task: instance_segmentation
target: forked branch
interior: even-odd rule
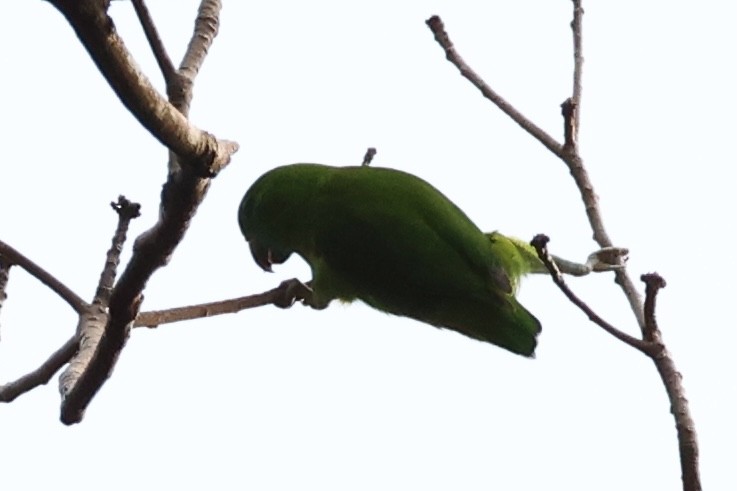
[[[62,406],[62,421],[68,424],[78,422],[91,398],[110,375],[138,314],[147,282],[156,270],[166,264],[183,237],[199,205],[205,196],[211,180],[229,161],[239,146],[234,142],[220,140],[190,124],[187,118],[194,78],[217,31],[221,4],[219,0],[202,0],[193,35],[183,61],[183,67],[174,76],[165,74],[168,95],[172,96],[168,102],[155,90],[146,76],[142,74],[119,36],[107,11],[107,2],[81,2],[74,0],[50,0],[65,16],[103,75],[125,106],[150,132],[170,150],[169,175],[162,192],[159,219],[152,228],[136,239],[131,260],[110,293],[108,307],[105,311],[85,312],[85,316],[105,317],[104,335],[100,338],[88,363],[71,393],[66,390],[70,387],[62,379],[61,387],[64,398]],[[138,1],[138,12],[163,71],[169,70],[162,41],[155,33],[152,19]]]
[[[141,312],[136,319],[133,327],[142,327],[155,328],[166,324],[239,312],[243,310],[280,303],[288,294],[288,285],[285,283],[276,288],[261,293],[220,301],[162,310]],[[0,386],[0,402],[10,402],[19,396],[47,383],[65,364],[69,363],[77,351],[79,344],[79,336],[74,335],[49,357],[42,365],[16,380]]]
[[[118,224],[109,249],[94,299],[80,316],[76,338],[78,342],[76,353],[71,360],[67,369],[60,377],[60,391],[62,396],[61,419],[67,424],[81,420],[85,408],[104,381],[98,378],[107,374],[89,368],[95,358],[117,356],[117,353],[106,353],[110,349],[110,343],[102,343],[105,336],[109,337],[108,309],[121,254],[131,220],[140,215],[140,205],[120,196],[117,202],[110,204],[118,215]]]
[[[642,277],[647,284],[647,296],[644,309],[642,299],[624,267],[615,272],[615,278],[627,298],[641,331],[642,339],[635,338],[606,323],[568,289],[547,252],[545,245],[547,238],[538,237],[535,245],[542,260],[546,263],[555,282],[572,302],[580,307],[592,321],[623,342],[638,349],[653,359],[668,393],[677,427],[684,491],[701,491],[698,467],[698,449],[695,430],[683,389],[680,375],[676,370],[672,359],[662,342],[662,338],[655,322],[655,292],[665,283],[652,277]],[[582,45],[583,11],[582,0],[573,0],[573,19],[572,23],[574,63],[572,96],[563,103],[562,108],[564,123],[564,145],[560,144],[525,117],[497,93],[465,63],[450,40],[442,21],[436,15],[427,20],[427,24],[445,53],[448,60],[492,102],[563,161],[567,166],[579,190],[595,240],[601,248],[612,247],[612,242],[606,232],[599,207],[598,199],[578,150],[582,85],[583,53]]]
[[[591,321],[619,340],[640,351],[650,356],[654,354],[652,345],[642,340],[636,338],[618,329],[606,321],[597,314],[569,288],[547,248],[549,237],[539,234],[532,239],[531,244],[537,252],[538,256],[547,268],[554,282],[561,290],[571,302],[584,312]]]
[[[19,266],[49,288],[70,305],[75,312],[81,314],[87,306],[86,302],[65,285],[48,272],[6,243],[0,240],[0,256],[6,264]]]

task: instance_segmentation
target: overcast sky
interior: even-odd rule
[[[101,489],[487,489],[647,490],[680,488],[676,435],[666,395],[651,361],[596,328],[562,296],[547,277],[534,277],[524,282],[519,298],[544,324],[536,360],[528,360],[457,334],[353,304],[316,312],[298,305],[287,311],[266,307],[231,315],[134,332],[113,374],[78,426],[60,424],[57,379],[0,408],[0,455],[3,489]],[[147,288],[144,311],[263,292],[290,277],[309,279],[309,268],[296,257],[269,276],[254,264],[237,227],[236,210],[243,193],[260,174],[278,165],[302,161],[342,165],[359,164],[368,145],[379,149],[374,163],[421,175],[451,198],[482,228],[528,238],[541,231],[549,235],[554,253],[582,261],[595,247],[577,191],[565,166],[487,101],[448,62],[423,21],[440,14],[460,53],[495,89],[556,138],[561,139],[560,103],[571,93],[570,0],[519,1],[225,2],[220,33],[196,83],[191,120],[199,127],[242,144],[232,163],[217,179],[169,266],[156,274]],[[737,397],[735,289],[737,92],[735,2],[588,2],[584,23],[585,66],[581,145],[613,241],[631,249],[630,274],[658,271],[669,283],[659,296],[658,320],[684,380],[699,435],[704,489],[737,489]],[[143,216],[132,224],[132,237],[153,225],[166,172],[166,152],[120,104],[61,15],[49,3],[15,1],[3,5],[0,185],[0,238],[29,256],[86,299],[92,297],[117,218],[107,204],[121,193],[143,205]],[[74,332],[76,318],[68,306],[18,268],[14,269],[1,317],[0,384],[33,369]],[[607,320],[635,335],[636,323],[610,273],[569,282]],[[149,6],[173,58],[179,60],[190,35],[197,1],[150,1]],[[114,2],[110,11],[130,50],[157,87],[163,84],[129,2]]]

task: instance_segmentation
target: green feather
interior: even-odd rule
[[[239,225],[257,261],[264,269],[285,261],[293,251],[303,257],[312,269],[313,306],[325,306],[335,299],[347,301],[358,299],[379,310],[416,319],[435,326],[452,329],[473,338],[491,343],[525,356],[533,356],[541,324],[514,297],[519,277],[530,270],[516,242],[497,233],[484,235],[461,210],[430,184],[414,176],[397,170],[371,167],[333,167],[315,164],[294,164],[273,169],[259,178],[244,196],[239,209]]]

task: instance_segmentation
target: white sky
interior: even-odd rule
[[[229,316],[135,331],[113,375],[92,404],[83,423],[69,428],[59,423],[57,380],[0,408],[0,454],[3,488],[17,490],[57,487],[128,489],[568,489],[573,490],[680,489],[676,436],[664,390],[650,361],[591,325],[545,277],[526,280],[520,299],[544,324],[536,361],[530,361],[453,333],[351,304],[316,313],[300,306],[284,312],[270,306]],[[379,148],[374,164],[398,168],[424,177],[453,199],[480,227],[528,238],[545,231],[555,253],[581,260],[595,248],[576,189],[565,166],[490,104],[448,63],[423,21],[439,13],[463,57],[497,90],[549,132],[561,138],[560,103],[570,94],[571,64],[570,1],[473,2],[225,2],[220,33],[197,81],[192,118],[197,126],[242,144],[232,164],[218,177],[171,264],[154,276],[146,292],[145,311],[261,292],[292,276],[309,279],[308,268],[296,258],[267,276],[252,261],[235,222],[238,200],[256,177],[274,166],[303,160],[341,165],[359,163],[367,146]],[[631,248],[630,274],[659,271],[669,283],[659,298],[658,320],[684,379],[700,438],[704,489],[737,489],[737,373],[735,369],[735,166],[737,159],[736,5],[732,2],[590,2],[586,7],[582,152],[599,195],[608,230],[617,244]],[[143,205],[143,216],[132,225],[133,237],[153,224],[166,169],[165,152],[119,103],[60,14],[45,2],[5,2],[2,31],[0,237],[29,256],[87,299],[93,294],[116,221],[107,204],[121,193]],[[1,321],[0,384],[36,367],[73,332],[77,319],[65,304],[19,269],[14,269]],[[608,274],[569,282],[604,317],[633,334],[637,328],[620,292]],[[197,1],[151,1],[150,6],[173,58],[179,60],[190,33]],[[162,83],[128,1],[112,3],[117,26],[147,74],[161,87]]]

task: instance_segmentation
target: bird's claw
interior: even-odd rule
[[[614,271],[624,268],[628,259],[629,250],[627,248],[615,247],[605,247],[589,255],[586,264],[590,269],[590,270],[595,272]]]
[[[311,289],[305,284],[295,278],[283,281],[279,286],[282,294],[273,302],[276,307],[283,308],[289,308],[297,301],[303,301],[313,293]]]
[[[280,308],[290,308],[297,300],[302,303],[315,309],[321,310],[327,307],[327,303],[319,303],[311,286],[312,281],[304,283],[295,278],[281,282],[279,287],[282,291],[281,296],[274,301],[274,305]]]

